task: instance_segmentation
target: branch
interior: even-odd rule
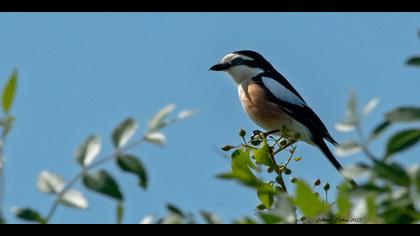
[[[111,154],[106,156],[102,159],[98,160],[87,167],[82,169],[79,173],[70,180],[63,188],[57,196],[48,212],[45,222],[46,224],[50,222],[50,221],[54,215],[58,207],[63,196],[80,180],[87,171],[90,171],[108,162],[113,160],[119,155],[128,151],[137,146],[141,144],[145,141],[145,136],[144,136],[139,139],[127,145]]]
[[[367,143],[364,137],[364,136],[360,122],[357,122],[355,126],[356,126],[356,131],[359,138],[359,142],[362,149],[362,150],[371,161],[376,162],[378,159],[372,154],[368,148]]]

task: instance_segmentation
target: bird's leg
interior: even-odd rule
[[[266,138],[268,137],[268,136],[279,132],[281,130],[275,129],[277,130],[273,130],[268,132],[263,132],[259,130],[254,130],[253,132],[253,136],[250,138],[253,139],[256,137],[260,137],[260,135],[263,135],[265,139]]]
[[[275,129],[277,130],[273,130],[268,132],[263,133],[265,136],[266,137],[273,134],[280,132],[280,130],[279,129]]]
[[[261,135],[262,134],[263,136],[263,132],[262,132],[259,130],[254,130],[253,133],[252,137],[251,135],[251,140],[253,140],[257,138],[261,138],[260,134]]]
[[[261,134],[263,134],[263,132],[259,130],[254,130],[253,133],[253,137],[258,136]]]

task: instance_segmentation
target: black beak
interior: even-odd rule
[[[214,71],[223,71],[229,69],[231,65],[227,63],[220,63],[222,64],[217,64],[211,67],[209,70]]]

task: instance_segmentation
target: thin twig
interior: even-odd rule
[[[102,165],[110,161],[115,159],[116,157],[122,153],[124,153],[137,146],[141,144],[145,141],[145,136],[144,136],[139,139],[129,144],[109,155],[99,160],[84,168],[66,184],[63,188],[57,195],[49,211],[45,220],[46,225],[51,220],[55,213],[60,203],[63,196],[82,178],[85,173]]]
[[[5,189],[5,181],[4,168],[3,143],[4,139],[0,140],[1,144],[0,145],[0,219],[3,215],[3,208]]]
[[[281,173],[277,176],[281,177],[277,180],[279,180],[279,183],[282,188],[284,192],[288,194],[288,191],[285,183],[283,178],[283,174]]]
[[[274,170],[277,174],[279,178],[278,177],[278,181],[283,191],[283,192],[288,193],[288,191],[285,183],[283,178],[283,174],[282,171],[279,170],[279,166],[280,167],[275,159],[275,155],[273,154],[272,153],[271,157],[275,166]]]
[[[375,162],[377,161],[377,159],[370,151],[367,146],[362,129],[362,128],[359,122],[357,122],[356,127],[356,133],[358,134],[360,146],[361,146],[362,150],[366,155],[369,159]]]
[[[297,148],[297,146],[293,146],[293,144],[290,145],[292,145],[292,149],[290,151],[290,155],[284,166],[287,167],[294,155]]]
[[[325,190],[325,199],[327,206],[328,204],[328,192],[329,191]]]
[[[48,212],[47,216],[45,219],[45,224],[49,223],[49,222],[53,216],[57,209],[63,196],[73,187],[73,185],[77,183],[83,176],[83,172],[84,174],[83,170],[82,172],[78,173],[73,179],[68,182],[58,194],[49,211]]]
[[[289,141],[288,139],[288,143],[284,146],[275,151],[273,155],[275,155],[284,150],[292,145],[298,141],[295,140]]]
[[[5,171],[4,154],[4,144],[6,137],[5,127],[3,127],[2,130],[0,140],[0,218],[3,217],[3,210],[5,191],[5,174],[4,176]]]
[[[246,144],[242,144],[242,147],[251,149],[255,150],[259,149],[252,146]],[[236,147],[234,148],[238,148],[240,147]]]
[[[283,178],[283,173],[279,171],[280,172],[276,172],[280,178],[279,179],[280,184],[286,193],[288,193],[286,185]],[[287,166],[290,162],[294,155],[295,151],[297,147],[298,146],[292,146],[292,151],[291,149],[289,157],[288,159],[284,165],[285,169]],[[293,142],[288,145],[281,150],[283,150],[287,147],[291,145],[293,145],[294,142]],[[274,162],[277,166],[279,165],[275,162],[274,155],[273,156]]]

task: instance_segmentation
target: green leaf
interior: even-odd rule
[[[267,140],[263,140],[263,144],[262,144],[261,148],[258,149],[253,151],[253,157],[254,157],[257,164],[261,165],[265,165],[269,167],[274,167],[274,163],[271,157],[270,152],[269,146],[266,141]]]
[[[338,192],[337,201],[338,212],[338,216],[342,217],[346,217],[350,215],[350,211],[352,206],[351,201],[349,194],[349,188],[347,183],[340,185]]]
[[[360,146],[356,141],[352,140],[349,140],[342,143],[338,146],[336,148],[336,154],[339,156],[346,156],[354,154],[361,151],[361,147]]]
[[[390,208],[386,208],[384,212],[381,215],[383,219],[384,224],[418,224],[418,221],[420,217],[419,214],[415,210],[411,209],[401,211],[401,208],[391,207]]]
[[[381,135],[384,131],[391,126],[392,122],[385,120],[375,127],[371,133],[369,139],[369,141],[371,141],[375,139]]]
[[[418,169],[416,174],[415,176],[415,180],[418,193],[420,193],[420,169]]]
[[[13,211],[16,217],[22,220],[44,224],[46,223],[46,221],[36,210],[29,208],[15,208],[11,211]]]
[[[0,226],[2,224],[6,224],[7,223],[3,216],[0,214]]]
[[[16,86],[17,82],[17,71],[14,71],[10,77],[5,87],[3,88],[2,99],[3,110],[5,113],[9,113],[10,109],[11,109],[12,105],[15,95]]]
[[[410,178],[408,174],[403,167],[395,163],[388,164],[384,162],[380,161],[376,161],[374,166],[373,169],[375,175],[380,178],[389,182],[402,186],[409,186],[410,182]]]
[[[376,107],[379,103],[379,99],[380,100],[377,96],[377,98],[375,98],[369,101],[365,106],[362,112],[362,113],[364,116],[368,116]]]
[[[125,120],[120,124],[118,126],[114,131],[112,135],[112,137],[113,143],[116,148],[120,148],[126,144],[127,144],[130,139],[132,138],[136,131],[138,127],[138,126],[137,122],[133,119],[129,118]]]
[[[232,169],[232,173],[237,179],[242,181],[245,184],[250,186],[254,186],[259,185],[259,181],[251,170],[250,168],[256,168],[254,164],[252,163],[249,150],[239,149],[232,153],[232,163],[231,165]]]
[[[293,204],[293,200],[292,198],[289,194],[282,192],[277,194],[276,193],[274,203],[270,212],[272,215],[276,215],[277,216],[285,223],[291,224],[296,222],[295,206]]]
[[[183,218],[178,215],[174,214],[170,214],[168,215],[160,221],[159,220],[158,224],[168,224],[172,225],[177,224],[183,224],[185,223]]]
[[[220,218],[215,214],[205,211],[200,211],[200,214],[204,220],[207,224],[222,224],[222,222]]]
[[[392,136],[389,140],[387,146],[386,154],[385,159],[388,159],[393,155],[397,153],[405,150],[413,146],[419,142],[420,140],[420,129],[411,129],[407,130],[404,130],[397,133]]]
[[[366,184],[359,185],[356,190],[355,188],[351,193],[355,195],[363,195],[361,196],[380,194],[385,193],[389,193],[391,190],[392,189],[388,186],[382,186],[376,185],[373,183],[364,183]]]
[[[420,194],[420,164],[416,163],[416,164],[411,165],[408,167],[407,168],[408,175],[409,175],[413,185],[414,185],[418,193]]]
[[[82,167],[86,167],[93,162],[98,155],[99,155],[101,148],[101,141],[99,137],[95,135],[90,135],[84,142],[84,143],[79,146],[75,153],[75,157],[77,161]]]
[[[419,214],[412,197],[410,197],[411,194],[406,189],[400,190],[396,193],[394,193],[392,197],[385,200],[380,203],[380,209],[384,209],[379,213],[385,224],[410,224],[415,223],[419,220],[420,214]]]
[[[157,132],[153,132],[145,135],[145,140],[150,143],[160,145],[164,145],[166,141],[166,138],[164,134]]]
[[[248,168],[250,167],[250,163],[252,163],[250,159],[250,155],[248,150],[238,149],[239,150],[235,150],[232,154],[232,165],[231,163],[232,171],[233,173],[238,172],[244,172],[252,174],[252,171]]]
[[[82,183],[83,181],[84,186],[91,190],[95,192],[100,193],[115,199],[121,201],[123,200],[123,196],[119,188],[117,183],[112,176],[107,173],[106,171],[102,170],[91,174],[84,174]]]
[[[49,194],[56,194],[60,193],[63,189],[65,185],[64,179],[60,176],[56,174],[47,171],[43,171],[38,177],[37,184],[39,191]],[[61,198],[59,202],[65,206],[70,207],[81,209],[85,209],[88,207],[88,203],[86,199],[81,192],[74,189],[68,189]]]
[[[420,119],[420,108],[418,107],[399,107],[385,114],[385,118],[390,121],[393,122],[412,122],[419,121]]]
[[[344,132],[349,132],[353,130],[358,121],[357,106],[357,99],[356,95],[354,91],[350,91],[349,96],[349,98],[347,102],[346,114],[344,120],[340,122],[336,123],[335,127],[337,131]]]
[[[374,219],[375,221],[377,215],[377,211],[375,201],[375,196],[373,195],[368,195],[366,198],[367,212],[366,221],[369,222],[374,222]]]
[[[258,187],[257,192],[258,197],[261,202],[267,209],[271,209],[271,207],[273,204],[274,200],[274,196],[276,193],[276,192],[273,186],[267,183],[265,183]]]
[[[371,168],[368,166],[362,163],[358,163],[356,164],[352,164],[348,166],[344,167],[345,168],[341,171],[343,175],[347,178],[352,179],[371,174]]]
[[[306,218],[313,218],[327,212],[328,210],[328,205],[327,205],[312,191],[311,187],[304,182],[302,181],[298,181],[296,188],[296,190],[294,202],[296,206],[300,209]]]
[[[172,214],[177,215],[182,218],[186,217],[185,216],[185,215],[182,210],[181,210],[176,206],[170,203],[168,203],[167,205],[166,203],[166,208],[168,211],[168,212]]]
[[[65,184],[65,183],[64,179],[60,176],[56,174],[46,171],[42,171],[38,177],[37,182],[37,187],[39,191],[44,193],[51,194],[56,194],[60,192],[63,188]]]
[[[148,125],[148,131],[149,133],[158,131],[167,125],[168,125],[168,121],[166,119],[169,114],[174,110],[176,106],[174,104],[170,104],[162,109],[157,113],[156,113],[150,121]]]
[[[121,170],[134,174],[138,177],[138,181],[139,185],[140,186],[144,189],[147,189],[148,183],[148,178],[146,170],[144,166],[140,160],[136,157],[131,155],[126,154],[128,155],[121,155],[117,157],[117,163]]]
[[[122,224],[124,212],[124,206],[122,202],[118,202],[117,204],[116,213],[117,224]]]
[[[356,122],[355,121],[347,120],[342,120],[344,121],[337,122],[335,125],[335,129],[340,132],[349,132],[354,130]]]
[[[413,58],[409,58],[407,61],[407,64],[413,66],[420,66],[420,57],[411,57]]]
[[[277,224],[282,222],[282,218],[278,216],[273,214],[261,213],[260,212],[259,216],[265,225],[266,224]]]
[[[80,209],[87,209],[88,207],[88,201],[80,191],[73,189],[69,189],[71,190],[66,191],[66,193],[61,197],[60,202],[63,205],[69,207]]]
[[[351,218],[358,218],[365,219],[365,218],[367,214],[367,205],[366,196],[362,196],[364,197],[355,198],[353,202],[354,202],[354,205],[351,212]]]
[[[15,117],[9,114],[8,113],[4,119],[0,121],[0,126],[3,126],[3,132],[2,136],[3,135],[5,139],[6,138],[10,131],[12,127],[15,120]]]
[[[144,217],[140,220],[139,224],[153,224],[155,220],[155,219],[154,215],[148,215]]]
[[[239,169],[243,168],[244,169],[249,169],[246,167],[249,167],[255,170],[257,170],[257,168],[253,162],[251,160],[250,153],[249,149],[248,149],[240,148],[242,149],[237,149],[231,154],[232,162],[235,166],[239,167]]]
[[[349,98],[347,102],[347,115],[353,117],[357,115],[357,97],[355,92],[354,91],[350,91],[349,96]]]
[[[179,120],[183,120],[188,118],[194,115],[199,111],[195,110],[182,110],[182,111],[178,113],[177,118]]]
[[[238,181],[246,186],[256,188],[262,183],[252,174],[249,174],[245,172],[241,171],[237,171],[234,173],[226,173],[217,175],[216,177],[220,179],[229,180],[236,180]]]
[[[233,224],[257,224],[256,220],[253,219],[249,217],[244,217],[246,218],[243,218],[236,220],[233,221]]]
[[[240,183],[250,187],[256,188],[260,186],[261,182],[254,174],[250,168],[257,169],[251,160],[250,153],[248,149],[241,148],[234,151],[231,156],[232,161],[231,166],[232,171],[229,173],[225,173],[217,176],[218,178],[223,179],[231,179],[239,181]]]

